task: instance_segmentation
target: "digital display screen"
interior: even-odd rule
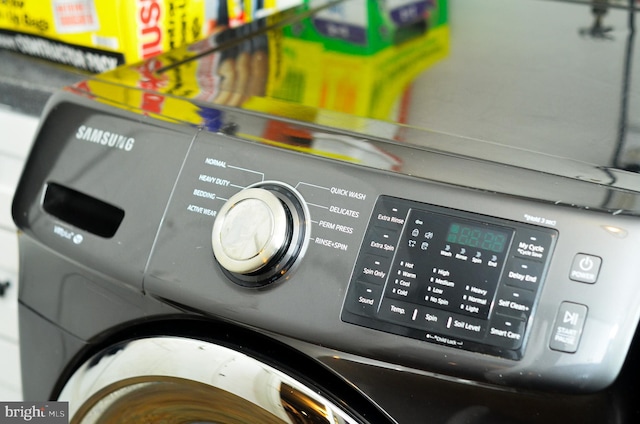
[[[503,253],[509,239],[509,235],[505,233],[497,231],[493,229],[479,227],[466,224],[453,222],[449,227],[448,233],[446,237],[447,242],[469,247],[487,250],[496,253]]]

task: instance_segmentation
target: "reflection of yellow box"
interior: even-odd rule
[[[290,7],[301,4],[304,0],[266,0],[261,8],[255,10],[251,1],[235,0],[1,0],[0,5],[0,47],[73,66],[92,72],[102,72],[123,63],[132,63],[198,40],[211,33],[216,26],[227,25],[237,26]]]
[[[324,118],[342,127],[358,130],[366,121],[361,118],[370,118],[402,122],[406,115],[411,83],[418,74],[448,54],[449,36],[446,0],[389,0],[385,1],[351,0],[316,12],[298,24],[285,29],[279,45],[282,52],[281,60],[270,77],[268,94],[262,99],[253,99],[246,107],[278,115],[285,102],[315,109],[315,123],[325,123]],[[311,7],[320,0],[308,0]]]
[[[270,82],[271,90],[267,97],[275,99],[299,103],[316,108],[348,113],[355,116],[383,119],[397,118],[400,111],[403,96],[414,78],[425,69],[445,56],[448,51],[448,26],[442,25],[420,36],[401,44],[388,47],[369,56],[359,56],[346,53],[325,50],[320,43],[285,37],[282,41],[282,67],[278,77]]]

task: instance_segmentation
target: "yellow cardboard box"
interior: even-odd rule
[[[103,72],[124,63],[133,63],[203,38],[222,26],[238,26],[285,9],[302,4],[305,0],[264,0],[258,8],[251,1],[239,0],[0,0],[0,47],[72,66],[91,72]]]

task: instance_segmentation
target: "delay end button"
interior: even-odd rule
[[[580,253],[575,256],[570,271],[570,280],[591,284],[596,283],[602,263],[602,259],[596,256]]]

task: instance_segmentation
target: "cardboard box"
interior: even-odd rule
[[[319,11],[288,32],[289,37],[321,43],[325,49],[360,56],[369,56],[388,47],[397,45],[426,33],[447,23],[447,9],[446,0],[353,0],[334,5]],[[308,5],[312,8],[320,6],[326,0],[309,0]]]
[[[134,63],[204,38],[222,26],[238,26],[285,9],[302,4],[305,0],[265,0],[256,8],[254,2],[246,0],[0,0],[0,47],[68,65],[91,72],[103,72],[124,63]]]

